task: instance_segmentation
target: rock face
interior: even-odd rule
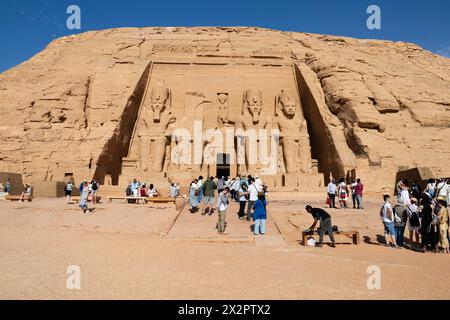
[[[194,175],[254,173],[261,175],[272,188],[283,190],[309,190],[322,186],[331,177],[360,177],[369,191],[391,190],[398,171],[416,167],[428,167],[437,176],[450,176],[449,160],[450,122],[450,59],[438,56],[410,43],[367,40],[250,28],[131,28],[89,32],[56,40],[31,60],[0,74],[0,171],[22,173],[26,182],[59,181],[70,175],[77,180],[96,178],[102,183],[124,186],[133,176],[145,181],[187,183]],[[174,130],[183,129],[190,148],[195,146],[195,121],[201,121],[203,130],[212,129],[222,133],[232,129],[234,144],[229,151],[215,151],[202,140],[199,161],[188,163],[173,161],[173,153],[183,139],[183,133],[172,139]],[[250,139],[237,134],[238,129],[246,130],[251,127],[280,130],[280,144],[275,151],[277,155],[276,174],[264,172],[261,159],[252,164],[249,160]],[[239,157],[239,142],[242,147],[243,163],[207,163],[207,157]]]

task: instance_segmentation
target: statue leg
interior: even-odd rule
[[[148,136],[141,136],[139,142],[140,150],[139,148],[139,153],[140,169],[146,172],[149,168],[150,154],[150,140]]]
[[[287,173],[292,173],[297,172],[298,156],[298,143],[294,140],[296,139],[288,138],[283,138],[282,145],[283,149],[283,153],[285,168]]]
[[[159,137],[152,139],[151,145],[152,165],[152,171],[157,172],[162,172],[165,158],[166,147],[167,143],[167,139],[164,137]]]
[[[247,168],[247,174],[254,175],[256,174],[257,165],[258,157],[258,146],[257,142],[250,141],[250,140],[247,136],[245,139],[246,166]]]

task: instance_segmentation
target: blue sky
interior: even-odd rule
[[[384,1],[348,0],[273,0],[269,1],[231,0],[220,1],[214,0],[183,0],[157,0],[74,0],[70,1],[60,0],[49,1],[33,0],[3,0],[0,4],[0,37],[2,45],[0,49],[0,72],[20,63],[28,59],[41,50],[52,40],[65,35],[81,32],[118,27],[174,26],[254,26],[293,31],[340,35],[361,38],[371,38],[414,42],[433,52],[450,57],[450,0],[389,0]],[[73,3],[81,8],[81,30],[68,30],[66,26],[67,7]],[[369,30],[366,26],[367,15],[366,10],[371,3],[381,7],[381,30]]]

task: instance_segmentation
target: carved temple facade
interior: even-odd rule
[[[323,175],[318,173],[318,160],[312,159],[308,123],[305,118],[297,74],[299,69],[289,60],[285,59],[286,53],[256,53],[252,58],[237,57],[233,59],[210,56],[184,60],[179,58],[174,61],[164,56],[149,63],[140,95],[139,106],[129,142],[127,156],[122,158],[118,184],[123,187],[133,179],[162,186],[173,182],[185,185],[198,176],[259,176],[273,190],[303,190],[320,189],[323,185]]]

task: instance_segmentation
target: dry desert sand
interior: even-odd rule
[[[378,244],[377,237],[383,231],[378,216],[379,198],[366,199],[366,210],[330,210],[333,222],[343,230],[360,230],[363,241],[361,245],[342,244],[333,249],[327,246],[321,249],[301,246],[299,231],[311,223],[311,217],[302,210],[307,202],[315,206],[324,206],[323,194],[274,193],[270,195],[268,235],[254,238],[249,231],[252,224],[236,219],[237,205],[232,203],[228,216],[228,236],[217,237],[214,228],[217,215],[207,216],[193,215],[184,209],[173,224],[178,213],[172,205],[130,205],[119,202],[98,204],[95,212],[89,215],[81,215],[76,204],[66,206],[65,199],[39,198],[30,203],[0,202],[0,299],[446,299],[450,298],[449,271],[450,255],[428,253],[424,254],[402,249],[387,248]],[[71,265],[81,266],[81,290],[66,289],[67,268]],[[372,265],[379,266],[381,271],[381,290],[367,289],[367,268]],[[340,242],[350,242],[345,238],[339,238]]]

